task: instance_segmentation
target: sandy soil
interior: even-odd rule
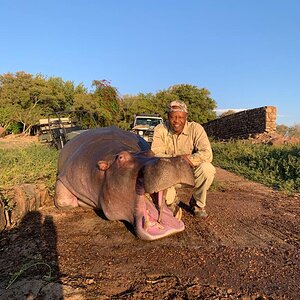
[[[192,216],[187,205],[191,193],[190,189],[180,190],[181,204],[186,230],[179,234],[153,242],[142,241],[135,236],[131,227],[126,223],[109,221],[99,212],[80,208],[69,211],[60,211],[53,207],[46,207],[26,215],[18,227],[0,234],[0,299],[190,299],[300,299],[300,216],[300,195],[288,196],[244,179],[218,168],[215,182],[218,188],[209,191],[207,210],[210,216],[203,221]]]
[[[33,143],[38,143],[38,137],[36,136],[30,136],[22,134],[18,134],[14,135],[12,134],[4,137],[0,137],[0,149],[10,149],[22,147],[26,147]]]

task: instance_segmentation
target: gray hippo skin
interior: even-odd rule
[[[145,197],[145,193],[150,193],[159,196],[159,201],[161,201],[163,190],[177,183],[193,186],[194,182],[193,172],[188,164],[181,157],[169,158],[162,158],[154,157],[147,142],[136,134],[113,127],[92,129],[81,134],[70,141],[66,145],[61,151],[58,164],[58,173],[55,190],[55,205],[60,208],[67,208],[80,206],[101,209],[109,220],[122,220],[127,221],[133,225],[137,236],[145,240],[155,240],[184,230],[183,222],[174,217],[171,211],[165,206],[160,207]]]

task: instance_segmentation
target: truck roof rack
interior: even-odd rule
[[[136,117],[141,116],[157,117],[162,117],[158,114],[152,114],[140,113],[135,115]]]

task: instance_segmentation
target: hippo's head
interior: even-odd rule
[[[121,151],[112,159],[99,161],[98,166],[104,177],[102,189],[99,199],[100,205],[107,218],[111,220],[125,220],[134,225],[137,236],[146,240],[155,240],[184,230],[184,225],[182,221],[173,216],[173,213],[165,206],[157,205],[162,202],[162,195],[164,190],[178,183],[194,186],[194,178],[192,170],[186,161],[179,157],[169,158],[162,158],[154,157],[151,151],[133,153],[126,151]],[[158,196],[157,203],[153,203],[145,194],[147,193]]]

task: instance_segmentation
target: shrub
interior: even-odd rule
[[[260,144],[252,144],[241,141],[233,142],[222,143],[212,142],[212,145],[214,153],[214,164],[222,168],[232,171],[249,179],[255,181],[262,183],[277,189],[292,193],[300,192],[300,145],[292,145],[272,146]]]
[[[1,172],[0,189],[8,188],[17,184],[28,183],[35,183],[42,182],[46,184],[50,192],[54,191],[55,180],[57,167],[58,151],[55,149],[39,144],[33,144],[24,148],[4,149],[0,149],[0,166]]]

